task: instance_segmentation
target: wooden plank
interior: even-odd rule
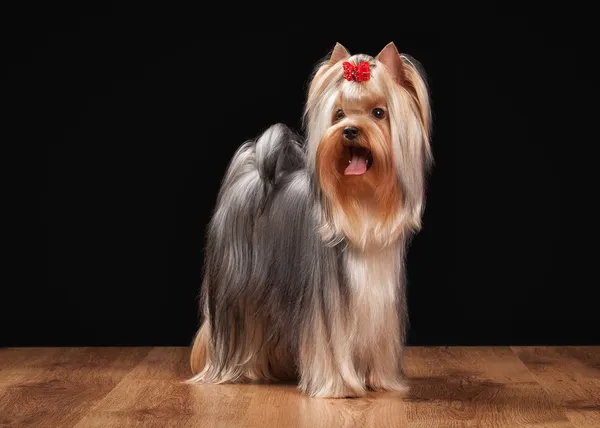
[[[600,347],[513,347],[514,351],[544,388],[555,403],[560,406],[575,428],[600,428]]]
[[[538,427],[573,428],[568,419],[552,401],[527,369],[509,348],[499,347],[473,348],[419,348],[410,348],[406,358],[407,371],[411,379],[411,390],[406,399],[406,410],[409,427],[434,427],[455,428],[470,427]]]
[[[405,414],[405,408],[402,396],[394,394],[371,394],[367,397],[354,399],[328,399],[310,398],[300,393],[294,385],[287,386],[272,386],[268,387],[252,386],[254,390],[253,399],[243,419],[238,426],[251,427],[306,427],[310,428],[323,427],[372,427],[377,428],[408,427]]]
[[[7,395],[7,387],[19,382],[25,376],[33,372],[41,370],[53,362],[56,357],[61,351],[56,348],[4,348],[0,350],[0,408],[1,410],[2,397]]]
[[[78,423],[75,427],[148,427],[225,426],[245,412],[251,397],[242,388],[234,387],[216,387],[192,392],[193,387],[183,382],[189,375],[189,348],[154,348],[142,362],[123,379],[121,383],[108,394]]]
[[[184,383],[189,375],[189,348],[86,348],[0,349],[0,426],[105,427],[335,427],[495,427],[548,427],[563,428],[600,426],[596,421],[600,348],[578,348],[542,350],[533,348],[464,348],[409,348],[405,356],[411,390],[405,397],[393,394],[375,394],[359,399],[338,400],[312,399],[301,394],[294,385],[229,385],[197,386]]]
[[[87,413],[90,408],[116,386],[124,376],[140,362],[149,351],[149,348],[62,348],[40,349],[25,348],[21,349],[0,349],[0,363],[2,367],[0,374],[0,427],[46,426],[53,427],[71,426]]]
[[[312,399],[301,394],[293,384],[284,385],[211,385],[207,386],[189,385],[182,382],[189,377],[189,348],[157,348],[152,351],[143,362],[124,378],[122,382],[91,410],[87,416],[80,421],[77,427],[234,427],[352,427],[357,426],[390,427],[407,426],[401,424],[404,417],[402,397],[379,396],[376,400],[372,397],[356,400],[332,400]]]

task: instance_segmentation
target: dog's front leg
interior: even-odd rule
[[[302,332],[299,347],[299,387],[301,391],[313,397],[331,398],[359,397],[366,394],[365,379],[360,377],[354,368],[352,355],[353,351],[348,341],[343,340],[345,336],[341,330],[344,326],[337,320],[329,320],[331,329],[327,329],[321,316],[315,314]]]

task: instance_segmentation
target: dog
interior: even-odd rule
[[[339,42],[316,67],[311,77],[303,117],[303,136],[281,123],[274,124],[238,148],[225,173],[207,231],[200,299],[201,323],[193,341],[191,354],[192,384],[295,382],[301,392],[311,397],[332,398],[362,397],[370,391],[407,391],[407,385],[402,357],[407,323],[405,258],[410,238],[421,230],[428,173],[432,165],[430,94],[422,66],[411,56],[400,53],[392,41],[374,57],[366,54],[352,54]]]

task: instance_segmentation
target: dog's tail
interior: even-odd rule
[[[268,128],[254,143],[256,164],[260,176],[263,182],[267,184],[267,187],[275,186],[281,178],[303,167],[304,165],[305,157],[300,139],[290,128],[283,124],[279,123]]]
[[[217,382],[230,381],[244,376],[244,366],[250,355],[256,351],[259,341],[247,327],[256,321],[246,317],[252,312],[246,297],[252,294],[250,281],[256,261],[255,234],[257,221],[266,221],[260,217],[269,197],[285,177],[304,167],[305,155],[299,136],[283,124],[277,124],[268,128],[254,140],[244,143],[235,153],[228,167],[217,198],[216,207],[207,231],[205,253],[204,279],[202,285],[201,306],[204,317],[204,323],[194,342],[191,365],[195,374],[194,381]]]
[[[269,196],[271,191],[283,177],[303,167],[305,161],[305,157],[299,136],[284,124],[279,123],[269,127],[256,138],[243,144],[235,153],[229,165],[225,175],[217,202],[217,206],[221,205],[226,197],[236,185],[246,187],[246,196],[251,197],[253,202],[262,201]]]

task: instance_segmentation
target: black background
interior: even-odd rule
[[[518,16],[487,15],[476,28],[428,26],[411,32],[403,24],[377,32],[376,24],[352,27],[345,25],[228,25],[191,17],[175,9],[150,18],[120,10],[99,14],[62,11],[18,21],[3,44],[5,124],[5,144],[19,153],[4,160],[15,167],[6,182],[5,211],[13,214],[5,229],[17,236],[11,243],[1,301],[0,345],[188,345],[197,327],[197,302],[203,253],[203,236],[225,168],[237,146],[274,122],[283,122],[299,131],[307,81],[313,67],[339,40],[353,53],[377,54],[389,40],[421,62],[428,74],[434,114],[433,152],[436,162],[430,180],[423,230],[414,240],[408,257],[410,328],[409,345],[598,344],[599,317],[595,295],[596,279],[583,275],[585,259],[570,238],[587,232],[584,214],[579,212],[573,176],[586,152],[581,145],[593,138],[581,125],[590,119],[592,76],[585,64],[589,36],[571,33]]]

